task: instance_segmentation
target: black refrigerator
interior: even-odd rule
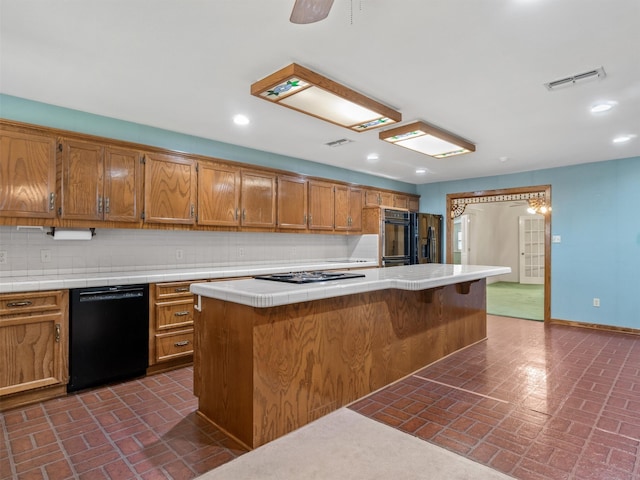
[[[416,213],[412,215],[412,263],[443,263],[443,252],[442,244],[443,224],[443,216],[434,214],[424,213]]]

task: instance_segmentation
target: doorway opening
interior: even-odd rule
[[[499,315],[550,321],[551,189],[550,185],[447,194],[447,263],[462,264],[486,264],[511,266],[513,274],[502,276],[497,283],[488,284],[488,312]]]

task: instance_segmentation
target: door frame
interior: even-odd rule
[[[535,198],[536,199],[543,198],[545,203],[550,208],[544,215],[544,241],[545,247],[544,266],[545,270],[544,277],[544,324],[550,322],[551,316],[551,199],[551,184],[534,186],[488,190],[447,194],[446,199],[446,262],[452,264],[453,219],[463,213],[466,204],[487,203],[495,203]]]

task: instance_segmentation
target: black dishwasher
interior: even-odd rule
[[[69,366],[70,379],[66,390],[70,392],[111,382],[144,375],[148,366],[149,321],[148,284],[74,289],[70,289]]]

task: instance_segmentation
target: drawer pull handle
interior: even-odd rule
[[[189,288],[187,287],[179,287],[174,289],[175,292],[185,292],[189,291]]]
[[[59,324],[55,324],[55,341],[56,343],[60,343],[61,329],[61,325]]]
[[[190,342],[187,340],[183,341],[177,342],[173,345],[176,347],[178,347],[187,346]]]
[[[188,311],[179,311],[181,312],[176,312],[175,311],[174,316],[184,316],[189,315],[190,312]]]
[[[31,306],[33,302],[29,301],[16,301],[14,302],[9,302],[5,305],[8,307],[18,307]]]

